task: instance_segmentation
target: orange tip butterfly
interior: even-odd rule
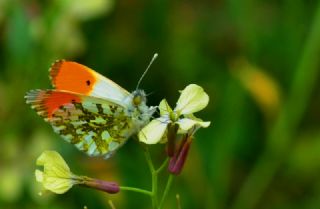
[[[152,115],[155,111],[155,107],[148,107],[146,104],[146,93],[142,90],[138,89],[140,82],[157,56],[157,54],[155,54],[139,81],[136,90],[130,93],[109,79],[103,76],[91,69],[78,63],[69,61],[59,60],[54,63],[49,70],[50,78],[54,89],[46,90],[32,90],[28,92],[25,97],[27,103],[46,121],[51,124],[55,132],[59,134],[62,138],[90,156],[102,156],[107,159],[119,148],[126,142],[129,137],[137,133],[144,126],[148,123]]]

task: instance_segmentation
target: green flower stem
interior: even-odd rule
[[[171,187],[172,181],[174,176],[170,174],[164,191],[162,196],[160,205],[159,206],[158,193],[158,174],[167,166],[169,159],[170,158],[166,158],[159,168],[155,170],[155,167],[152,161],[150,153],[147,147],[144,147],[144,151],[146,160],[152,177],[152,192],[135,188],[128,188],[132,191],[141,192],[139,193],[144,193],[150,196],[152,201],[152,208],[155,209],[160,209],[162,208],[167,195]],[[122,187],[119,188],[122,189]]]
[[[156,171],[158,173],[159,173],[167,166],[169,159],[170,158],[166,158],[164,162],[162,164]]]
[[[145,150],[144,154],[145,153],[146,160],[151,173],[153,173],[155,170],[153,163],[151,159],[150,153],[147,147],[146,149],[145,147],[144,152]]]
[[[147,190],[137,188],[133,187],[120,186],[120,190],[131,191],[144,194],[150,196],[152,196],[152,192]]]
[[[153,171],[152,174],[152,205],[154,209],[156,209],[158,206],[158,173],[155,171]]]
[[[146,160],[150,171],[152,176],[152,188],[151,195],[152,205],[153,209],[157,209],[158,205],[158,199],[157,195],[158,189],[158,174],[155,169],[152,161],[150,153],[147,147],[145,147],[144,150]]]
[[[164,204],[164,202],[166,198],[171,187],[174,175],[170,174],[168,178],[166,186],[161,199],[160,205],[159,205],[158,209],[162,209],[162,208]]]

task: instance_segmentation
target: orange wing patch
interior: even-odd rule
[[[59,60],[54,63],[50,69],[50,77],[52,81],[53,86],[58,90],[66,90],[86,95],[89,95],[92,90],[96,80],[93,70],[83,65],[79,64],[75,62]]]
[[[46,91],[42,90],[35,90],[27,93],[26,98],[28,104],[31,104],[32,108],[34,108],[40,116],[41,116],[48,119],[52,118],[54,112],[62,106],[68,104],[81,101],[81,98],[73,94],[67,93],[69,92],[54,91],[48,90]]]
[[[130,93],[109,79],[91,69],[90,68],[75,62],[70,61],[58,60],[52,66],[49,71],[52,84],[57,90],[62,90],[80,94],[82,95],[95,97],[103,99],[110,100],[117,102],[120,104],[130,95]]]

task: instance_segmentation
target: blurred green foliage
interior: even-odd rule
[[[180,195],[182,209],[200,208],[215,209],[231,208],[238,209],[269,208],[311,209],[320,207],[320,131],[319,61],[320,43],[320,7],[317,1],[301,0],[265,1],[261,0],[171,1],[131,1],[97,0],[86,1],[66,0],[40,1],[0,0],[0,178],[0,208],[12,209],[47,208],[110,208],[107,200],[112,199],[117,208],[150,208],[149,198],[126,191],[116,195],[107,195],[96,191],[80,188],[74,188],[64,195],[47,194],[39,196],[40,186],[34,180],[35,160],[45,148],[58,150],[76,173],[118,182],[122,185],[148,187],[151,180],[140,148],[132,139],[110,160],[88,158],[54,134],[50,127],[27,106],[23,98],[26,91],[38,88],[50,88],[47,70],[53,61],[63,58],[77,61],[93,68],[129,90],[133,89],[153,54],[158,51],[159,57],[142,83],[142,87],[148,92],[153,92],[149,97],[149,105],[157,105],[164,96],[173,107],[179,91],[191,82],[200,85],[209,93],[211,101],[206,109],[197,115],[204,119],[212,121],[211,127],[199,131],[193,144],[184,172],[175,181],[166,208],[177,208],[175,193]],[[153,146],[154,157],[158,163],[164,156],[163,146]]]

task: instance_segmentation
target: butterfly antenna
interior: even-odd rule
[[[147,97],[155,93],[154,91],[152,92],[146,94]]]
[[[158,56],[158,55],[159,54],[155,53],[149,64],[144,72],[140,78],[137,85],[136,90],[138,89],[142,80],[148,71],[150,67],[155,60]]]

